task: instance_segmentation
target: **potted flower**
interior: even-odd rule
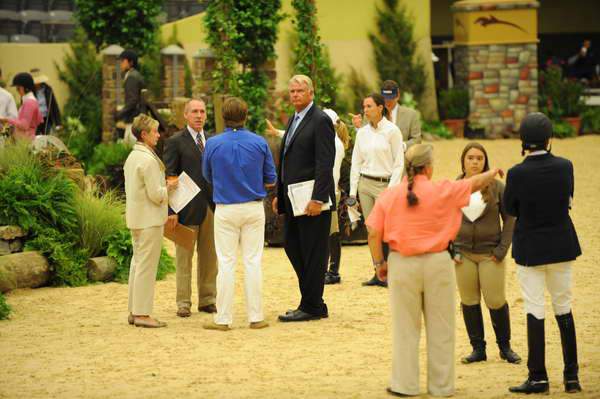
[[[562,75],[562,70],[558,67],[549,67],[543,75],[542,95],[540,97],[542,109],[546,109],[547,113],[554,119],[562,120],[570,124],[573,128],[576,134],[580,133],[582,122],[581,115],[585,109],[584,92],[584,88],[582,84],[574,80],[564,79]]]
[[[451,88],[440,92],[440,98],[439,100],[442,117],[442,121],[450,131],[452,131],[455,137],[464,137],[464,130],[465,122],[469,112],[469,95],[466,89]]]

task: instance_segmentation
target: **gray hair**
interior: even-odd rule
[[[306,76],[307,75],[297,74],[299,75],[295,75],[288,81],[288,85],[292,83],[297,83],[306,85],[310,91],[314,91],[314,88],[313,83],[310,77]]]

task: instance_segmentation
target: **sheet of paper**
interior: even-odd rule
[[[354,207],[349,207],[347,208],[348,214],[349,219],[351,223],[355,223],[360,221],[361,217],[361,213],[360,212],[355,205]]]
[[[288,185],[288,196],[292,205],[294,216],[301,216],[306,214],[305,211],[308,204],[311,199],[315,182],[313,179],[308,181],[302,182]],[[321,210],[329,210],[332,205],[331,198],[328,203],[324,203]]]
[[[173,191],[169,194],[169,205],[175,213],[179,213],[201,190],[191,178],[184,172],[182,172],[178,179],[178,187]]]

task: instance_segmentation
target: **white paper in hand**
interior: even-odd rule
[[[308,204],[312,197],[313,190],[315,182],[313,179],[308,181],[302,182],[288,185],[288,196],[292,205],[293,212],[294,216],[299,216],[306,215],[306,208]],[[331,198],[328,203],[324,203],[321,210],[329,210],[332,205]]]
[[[169,194],[169,205],[175,213],[179,213],[201,190],[193,180],[183,171],[178,178],[178,185],[176,189]]]
[[[479,218],[483,212],[486,206],[485,202],[484,202],[480,191],[473,193],[472,192],[469,204],[467,207],[463,207],[462,210],[463,214],[472,222],[473,222]]]

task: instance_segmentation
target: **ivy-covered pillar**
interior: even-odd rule
[[[119,55],[123,52],[123,48],[117,45],[110,45],[101,52],[102,56],[102,141],[107,142],[112,141],[115,124],[114,116],[118,106],[123,103],[122,80],[120,66]]]
[[[180,97],[185,96],[185,51],[180,47],[176,45],[169,45],[161,50],[161,56],[163,69],[162,90],[163,101],[170,103],[176,97]]]
[[[454,18],[455,66],[457,86],[467,88],[470,96],[470,109],[469,120],[471,124],[484,127],[488,138],[509,137],[519,128],[521,120],[529,113],[538,110],[537,10],[540,2],[532,0],[464,0],[456,2],[453,6]]]
[[[194,55],[193,64],[193,69],[192,74],[194,82],[193,89],[193,98],[203,98],[213,94],[213,72],[215,69],[216,63],[216,59],[215,55],[211,49],[201,49]]]

